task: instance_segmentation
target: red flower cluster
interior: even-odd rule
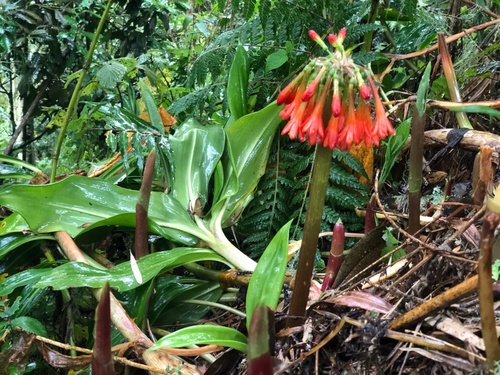
[[[372,144],[379,146],[380,140],[395,133],[391,123],[386,116],[385,110],[373,80],[367,70],[360,66],[355,64],[345,51],[342,44],[346,34],[345,27],[336,35],[330,34],[327,39],[335,49],[334,53],[329,52],[329,56],[317,58],[309,63],[300,74],[281,91],[277,100],[278,105],[286,104],[280,115],[285,120],[289,120],[280,134],[288,134],[291,139],[297,138],[303,141],[307,140],[310,145],[319,144],[332,149],[336,147],[342,150],[348,149],[353,145],[357,145],[363,142],[368,146]],[[308,35],[323,48],[328,49],[317,33],[311,30]],[[372,121],[370,99],[373,95],[375,118]],[[369,86],[367,85],[363,76],[365,76]],[[325,108],[325,104],[331,105]]]

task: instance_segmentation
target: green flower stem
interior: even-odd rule
[[[411,129],[411,139],[409,171],[408,201],[409,215],[408,232],[411,234],[415,234],[420,228],[420,203],[422,180],[423,141],[424,141],[425,114],[421,115],[415,106],[413,111]]]
[[[52,166],[50,178],[50,182],[54,182],[57,172],[57,166],[63,142],[64,141],[68,125],[75,109],[76,109],[79,99],[81,87],[86,74],[90,67],[94,51],[98,41],[99,37],[107,18],[113,0],[108,0],[108,2],[96,30],[82,68],[80,75],[73,92],[61,126],[55,150],[52,159]]]
[[[204,220],[195,215],[194,217],[197,225],[203,231],[205,235],[201,236],[197,233],[194,234],[207,243],[208,246],[228,261],[232,265],[236,268],[246,271],[254,271],[256,266],[256,262],[243,253],[230,242],[225,235],[220,224],[220,221],[216,218],[211,224],[209,229],[206,225]],[[221,210],[221,215],[224,210]]]
[[[289,311],[289,315],[293,317],[298,316],[304,316],[308,298],[315,256],[324,206],[326,191],[329,179],[329,174],[332,157],[332,149],[318,145],[314,162],[308,206],[303,233],[303,237],[299,257],[297,273]],[[293,324],[291,319],[289,325]]]

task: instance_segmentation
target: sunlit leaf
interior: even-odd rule
[[[28,223],[32,231],[36,233],[48,233],[58,231],[65,231],[74,237],[82,232],[91,225],[98,226],[100,221],[104,221],[103,225],[113,225],[112,218],[118,215],[129,213],[135,213],[135,203],[137,199],[138,192],[116,186],[106,181],[77,176],[71,176],[57,183],[39,186],[27,185],[13,185],[0,190],[0,205],[7,207],[21,214]],[[151,222],[163,228],[160,234],[165,235],[181,243],[192,244],[196,235],[200,230],[192,220],[184,207],[171,197],[160,192],[151,193],[149,216]],[[114,223],[123,226],[123,218]]]
[[[243,46],[239,45],[236,50],[234,58],[229,75],[227,91],[228,103],[232,118],[232,122],[247,114],[248,81],[249,77],[249,61],[248,54]]]
[[[259,260],[256,268],[251,278],[248,288],[246,302],[247,330],[249,327],[254,309],[259,305],[263,306],[267,306],[274,311],[277,306],[282,288],[285,275],[287,261],[289,230],[292,222],[290,221],[282,227],[274,237],[267,247]],[[270,275],[272,275],[272,282],[270,282]]]
[[[248,203],[251,196],[265,170],[271,144],[276,130],[281,121],[279,114],[281,108],[274,103],[261,110],[242,117],[227,127],[226,128],[226,135],[231,153],[234,161],[234,166],[228,165],[229,170],[224,172],[226,179],[231,178],[232,173],[236,175],[238,179],[238,189],[236,193],[230,197],[226,209],[223,221],[225,221],[238,211],[242,210]]]
[[[172,151],[173,182],[172,189],[172,194],[188,212],[194,213],[197,202],[203,207],[208,200],[209,190],[209,181],[221,156],[224,149],[225,135],[222,126],[216,125],[202,126],[195,119],[190,119],[181,125],[176,131],[174,135],[170,137],[170,143]]]
[[[102,87],[110,89],[116,87],[122,80],[125,74],[127,69],[124,65],[117,61],[110,61],[106,63],[97,71],[96,76],[99,80]]]
[[[52,269],[44,268],[25,270],[9,276],[0,283],[0,295],[7,295],[17,288],[27,285],[34,285],[38,288],[50,286],[57,290],[72,287],[84,287],[99,288],[108,280],[111,287],[116,288],[120,291],[127,291],[138,287],[139,283],[135,280],[129,262],[125,262],[112,269],[99,269],[83,263],[71,262]],[[225,263],[224,259],[208,249],[192,248],[177,248],[172,250],[150,254],[137,261],[138,267],[143,277],[144,283],[157,276],[161,271],[177,267],[183,264],[201,261],[213,261]]]
[[[196,326],[188,327],[181,329],[161,338],[151,347],[147,350],[156,350],[164,348],[175,348],[184,347],[192,345],[213,344],[236,349],[243,352],[246,352],[247,346],[247,337],[235,329],[222,326],[208,325],[198,325]]]

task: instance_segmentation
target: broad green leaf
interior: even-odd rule
[[[9,234],[0,236],[0,260],[5,256],[12,251],[16,250],[22,245],[33,241],[46,240],[51,240],[55,238],[51,235],[47,234],[41,235],[28,234],[16,233]]]
[[[17,166],[21,168],[24,168],[36,173],[42,173],[42,171],[38,168],[29,163],[19,159],[6,155],[0,155],[0,162],[2,162],[2,166],[6,163],[11,164]]]
[[[32,269],[25,270],[12,275],[8,277],[0,283],[0,296],[8,295],[13,292],[16,288],[28,285],[33,285],[35,284],[46,275],[50,273],[51,269],[44,268],[36,269],[32,268]]]
[[[156,326],[164,326],[179,323],[183,324],[188,323],[194,323],[198,321],[210,310],[210,306],[184,302],[186,300],[199,300],[216,302],[222,296],[222,290],[219,282],[207,282],[193,285],[186,289],[182,289],[180,293],[176,293],[168,303],[163,305],[161,309],[154,312],[157,317],[154,321]]]
[[[16,327],[20,327],[24,331],[32,333],[44,337],[48,337],[47,331],[43,325],[40,321],[34,318],[26,316],[22,316],[11,320],[12,321],[5,321],[0,323],[0,332],[2,332],[7,328],[12,329],[16,329]]]
[[[160,339],[151,347],[147,350],[156,350],[164,348],[172,348],[187,347],[191,345],[203,345],[213,344],[233,348],[246,353],[247,345],[247,337],[240,332],[232,328],[222,326],[208,325],[196,325],[198,326],[187,327],[174,332]]]
[[[262,374],[273,374],[272,365],[272,359],[270,354],[269,319],[269,311],[268,307],[261,305],[256,305],[248,333],[248,346],[247,357],[249,374],[257,373]]]
[[[162,135],[165,135],[165,130],[160,116],[156,105],[154,99],[145,83],[141,80],[139,84],[141,90],[142,98],[145,104],[148,114],[150,120],[150,124]]]
[[[229,151],[232,155],[234,163],[234,167],[228,166],[229,171],[225,173],[225,179],[231,179],[232,174],[236,175],[238,182],[238,189],[236,193],[230,197],[226,209],[223,219],[224,222],[236,213],[240,212],[248,203],[251,196],[265,170],[271,144],[276,130],[281,121],[279,114],[281,109],[274,102],[263,109],[259,111],[242,117],[233,123],[226,127],[226,135],[228,142]]]
[[[287,260],[289,231],[292,221],[290,221],[282,227],[274,237],[265,250],[258,262],[255,270],[251,278],[248,288],[246,302],[247,330],[249,328],[253,312],[257,305],[267,306],[274,311],[277,306],[283,285],[285,275]]]
[[[170,143],[172,151],[172,160],[171,164],[173,168],[172,174],[173,178],[172,195],[184,208],[190,212],[194,212],[195,206],[198,200],[202,207],[203,207],[207,201],[209,192],[209,181],[224,150],[225,134],[222,126],[216,125],[202,126],[195,119],[190,119],[181,125],[170,139]]]
[[[102,87],[109,89],[115,88],[122,80],[125,74],[127,69],[124,65],[117,61],[109,61],[102,66],[97,72],[96,75]]]
[[[427,65],[425,70],[418,88],[417,94],[416,105],[419,115],[423,117],[425,110],[427,95],[429,87],[430,74],[431,70],[431,65],[430,61]]]
[[[243,46],[239,45],[236,50],[233,62],[231,66],[228,82],[227,91],[228,103],[233,121],[238,119],[247,114],[248,87],[249,71],[249,63],[248,54]]]
[[[396,129],[396,135],[388,138],[386,151],[384,163],[381,172],[379,182],[379,186],[382,186],[388,177],[399,155],[399,153],[409,137],[411,124],[411,118],[409,118],[401,123]]]
[[[29,225],[19,213],[14,212],[0,222],[0,236],[4,236],[8,234],[17,233],[29,233]]]
[[[286,51],[282,49],[280,49],[267,56],[266,61],[265,71],[266,73],[272,70],[276,69],[280,67],[288,61],[288,57]]]
[[[13,185],[0,190],[0,205],[7,207],[19,213],[25,218],[34,233],[48,233],[58,231],[65,231],[75,237],[91,225],[98,226],[100,221],[105,221],[104,225],[113,225],[113,217],[126,213],[134,213],[138,192],[116,186],[106,181],[78,176],[71,176],[57,183],[37,186],[31,185]],[[152,192],[150,202],[149,219],[163,228],[161,234],[181,243],[192,244],[200,230],[192,220],[185,207],[183,207],[173,198],[160,192]],[[123,218],[117,218],[116,225],[123,225]]]
[[[116,288],[120,291],[125,291],[133,289],[140,285],[134,276],[129,262],[124,262],[111,269],[98,269],[87,264],[76,262],[70,262],[50,270],[35,286],[39,288],[47,287],[51,287],[55,290],[59,290],[71,287],[84,287],[97,288],[101,287],[108,281],[111,287]],[[157,276],[161,271],[178,267],[186,263],[202,261],[213,261],[224,262],[224,259],[211,250],[198,248],[176,248],[171,250],[148,254],[137,261],[137,266],[139,269],[144,283]]]

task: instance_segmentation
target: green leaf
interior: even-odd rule
[[[425,110],[426,102],[429,86],[431,67],[430,61],[427,65],[421,80],[417,93],[416,105],[419,115],[423,116]]]
[[[277,306],[282,288],[285,275],[287,260],[289,231],[292,221],[290,221],[282,227],[274,237],[265,250],[261,257],[251,278],[248,288],[246,302],[247,328],[249,328],[253,312],[257,305],[267,306],[274,311]],[[272,282],[269,278],[272,277]]]
[[[452,112],[459,112],[476,113],[480,113],[485,114],[496,117],[500,117],[500,111],[490,107],[481,105],[473,105],[465,104],[461,106],[454,108],[451,109]]]
[[[44,268],[42,269],[30,269],[19,272],[8,277],[0,283],[0,295],[8,295],[13,292],[16,288],[28,285],[32,285],[36,283],[51,271],[51,269]]]
[[[247,52],[240,44],[236,50],[233,62],[231,66],[228,82],[227,92],[229,109],[233,120],[237,120],[247,113],[248,87],[249,71],[249,61]]]
[[[116,288],[120,291],[125,291],[133,289],[140,285],[137,281],[134,276],[129,262],[124,262],[111,269],[99,269],[85,263],[73,262],[69,262],[53,269],[44,275],[42,279],[35,284],[36,288],[51,287],[55,290],[59,290],[71,287],[84,287],[97,288],[102,287],[108,280],[111,287]],[[137,261],[137,265],[141,273],[144,283],[157,276],[160,272],[177,267],[187,263],[202,261],[211,261],[224,262],[224,259],[211,250],[198,248],[176,248],[171,250],[148,254]]]
[[[33,185],[12,185],[0,190],[0,205],[7,207],[19,213],[25,218],[34,233],[48,233],[58,231],[66,231],[74,238],[91,225],[99,226],[99,222],[104,221],[102,225],[114,225],[113,220],[107,220],[118,215],[126,213],[135,213],[135,203],[139,192],[118,187],[107,181],[77,176],[71,176],[57,183],[37,186]],[[186,210],[175,199],[161,192],[152,192],[150,200],[149,218],[153,224],[163,227],[161,234],[181,243],[192,244],[194,240],[193,236],[203,235]],[[123,225],[123,218],[118,217],[115,225]]]
[[[10,252],[18,249],[22,245],[33,241],[48,240],[52,240],[55,238],[51,235],[39,235],[16,233],[5,235],[0,236],[0,260],[6,256]]]
[[[227,162],[224,177],[227,181],[236,176],[238,183],[238,188],[236,193],[229,198],[223,220],[224,222],[236,213],[241,211],[249,202],[252,194],[265,170],[271,144],[276,130],[281,121],[279,113],[282,108],[273,103],[259,111],[242,117],[230,125],[226,129],[226,135],[228,143],[228,150],[232,157],[234,165]],[[226,190],[222,195],[223,197],[228,195]],[[226,189],[233,188],[230,184]]]
[[[409,118],[402,122],[396,129],[396,133],[393,137],[389,137],[386,150],[384,163],[381,172],[379,182],[379,186],[382,186],[388,177],[398,157],[400,151],[406,142],[410,134],[411,118]]]
[[[172,160],[171,164],[173,168],[172,175],[173,175],[172,196],[176,198],[184,208],[190,212],[194,212],[195,204],[199,201],[203,207],[207,202],[209,191],[209,181],[220,159],[224,149],[225,139],[225,134],[222,126],[216,125],[202,126],[195,119],[190,119],[181,125],[170,139],[170,143],[172,151]]]
[[[96,75],[102,87],[109,89],[116,88],[117,84],[121,82],[126,72],[126,67],[122,64],[116,61],[110,61],[104,64],[97,72]]]
[[[144,83],[142,79],[139,84],[141,90],[142,98],[145,104],[147,112],[149,116],[151,126],[157,130],[161,135],[165,135],[165,130],[155,102],[153,97],[147,86]]]
[[[500,261],[498,258],[492,265],[492,277],[495,281],[499,281],[498,280],[500,276]]]
[[[0,162],[2,162],[2,166],[5,163],[11,164],[17,166],[21,168],[24,168],[36,173],[42,173],[42,171],[38,168],[29,163],[19,159],[6,155],[0,155]]]
[[[206,282],[193,285],[187,288],[178,289],[177,293],[163,305],[156,306],[155,315],[157,317],[154,321],[156,326],[164,326],[179,323],[181,324],[198,322],[210,310],[211,306],[184,302],[186,300],[197,300],[210,301],[214,302],[218,301],[222,294],[222,290],[219,282]]]
[[[280,67],[288,61],[288,56],[285,50],[281,49],[280,49],[267,56],[266,61],[265,71],[266,73],[272,70],[276,69]]]
[[[269,341],[270,343],[269,330],[269,311],[268,307],[261,305],[256,305],[248,333],[248,348],[247,357],[249,372],[249,374],[257,373],[262,374],[273,374],[272,367],[272,359],[270,354]]]
[[[164,348],[170,348],[189,347],[190,345],[213,344],[233,348],[245,353],[247,349],[247,337],[240,332],[232,328],[222,326],[208,325],[196,325],[198,326],[187,327],[174,332],[160,339],[151,347],[147,350],[156,350]]]
[[[16,327],[20,327],[24,331],[32,333],[44,337],[48,337],[48,333],[42,323],[38,320],[34,318],[26,316],[22,316],[14,319],[10,321],[0,322],[0,332],[3,332],[7,327],[15,329]]]

